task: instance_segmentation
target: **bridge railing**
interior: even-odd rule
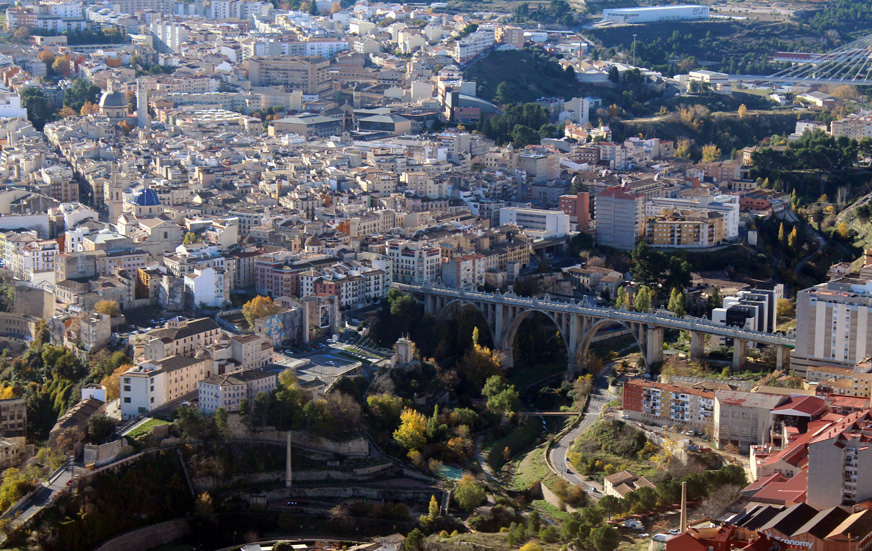
[[[782,346],[794,346],[796,341],[783,335],[724,326],[705,318],[678,317],[672,312],[662,309],[650,312],[633,312],[622,309],[584,305],[572,300],[563,302],[550,299],[547,294],[544,299],[521,297],[511,292],[503,294],[498,291],[491,293],[461,289],[455,289],[433,284],[414,285],[396,283],[392,285],[401,290],[459,299],[473,300],[542,309],[550,311],[599,317],[622,322],[638,323],[688,331],[699,331],[724,337],[740,339]]]

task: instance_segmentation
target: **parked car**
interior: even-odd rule
[[[674,528],[670,530],[669,530],[668,534],[671,535],[678,535],[680,534],[680,530],[678,528]]]

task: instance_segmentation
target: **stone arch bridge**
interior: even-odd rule
[[[722,326],[705,318],[677,317],[671,312],[663,310],[646,313],[586,305],[572,300],[563,301],[546,296],[542,299],[521,297],[512,293],[491,293],[453,289],[439,286],[399,284],[395,283],[393,287],[417,297],[423,301],[426,313],[442,318],[451,315],[453,308],[469,306],[477,309],[485,319],[495,347],[502,355],[505,367],[513,367],[513,341],[522,322],[535,311],[549,318],[560,332],[566,347],[569,360],[568,371],[573,374],[581,371],[591,343],[601,329],[619,324],[631,333],[639,346],[647,367],[663,360],[663,333],[666,328],[687,331],[691,334],[691,359],[702,360],[705,354],[704,343],[705,334],[733,339],[734,349],[732,367],[738,370],[744,367],[749,342],[775,346],[777,351],[777,367],[782,368],[795,344],[794,340],[783,335]]]

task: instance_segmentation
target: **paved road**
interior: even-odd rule
[[[67,482],[71,480],[72,476],[71,470],[68,465],[63,471],[58,474],[52,479],[41,484],[28,500],[21,505],[16,512],[17,516],[10,521],[10,528],[13,528],[23,523],[29,519],[44,507],[48,505],[55,494],[66,487]],[[0,542],[5,541],[5,534]]]
[[[598,484],[588,482],[570,466],[566,458],[573,441],[586,430],[593,425],[602,409],[614,397],[608,393],[608,378],[612,370],[611,366],[603,370],[596,378],[593,392],[591,396],[587,410],[584,416],[577,426],[566,434],[563,438],[552,447],[550,455],[551,463],[561,476],[569,482],[585,488],[595,498],[603,497]]]

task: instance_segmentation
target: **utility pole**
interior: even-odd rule
[[[633,36],[632,50],[632,60],[633,58],[632,64],[634,68],[636,65],[636,56],[635,52],[636,48],[636,38],[637,34],[634,33],[632,36]]]

